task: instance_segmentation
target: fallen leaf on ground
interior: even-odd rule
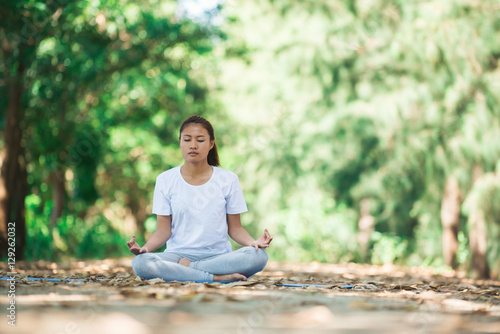
[[[165,283],[167,282],[160,278],[155,278],[153,279],[147,280],[147,283],[151,285]]]

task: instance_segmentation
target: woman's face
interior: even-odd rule
[[[211,149],[214,145],[214,141],[211,141],[208,131],[200,124],[193,123],[187,125],[183,130],[181,134],[180,140],[180,144],[181,152],[185,162],[195,163],[202,162],[206,162],[208,154]]]

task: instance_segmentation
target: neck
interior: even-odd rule
[[[207,171],[212,169],[212,167],[206,161],[204,162],[196,163],[192,163],[184,162],[184,164],[181,168],[183,173],[191,176],[200,175],[206,173]]]

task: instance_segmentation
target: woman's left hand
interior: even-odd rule
[[[273,240],[273,237],[271,237],[267,229],[265,229],[264,234],[264,235],[259,238],[251,243],[250,246],[255,247],[255,248],[257,252],[258,248],[265,248],[269,247],[270,242]]]

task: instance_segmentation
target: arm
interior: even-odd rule
[[[146,252],[153,252],[166,243],[166,242],[170,237],[172,233],[171,230],[171,225],[172,217],[171,215],[165,216],[157,215],[157,227],[155,231],[151,236],[143,247],[146,248]]]
[[[135,234],[132,238],[127,244],[129,246],[129,250],[136,255],[141,253],[152,252],[156,250],[164,244],[170,238],[171,234],[171,223],[172,217],[171,215],[165,216],[157,215],[157,227],[155,231],[151,236],[143,247],[140,247],[135,241]]]
[[[264,235],[257,240],[254,240],[249,234],[241,225],[240,214],[227,214],[228,232],[229,236],[235,241],[240,244],[244,246],[251,246],[256,248],[256,251],[259,247],[264,248],[268,247],[273,238],[269,234],[266,228]]]

